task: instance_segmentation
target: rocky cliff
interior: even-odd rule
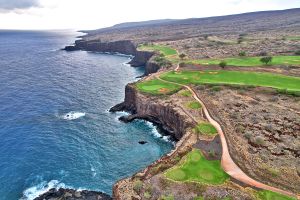
[[[91,40],[93,41],[85,40],[76,40],[74,46],[67,46],[63,49],[69,51],[81,50],[98,52],[109,53],[118,53],[122,54],[131,55],[133,56],[133,58],[129,63],[132,67],[146,66],[147,69],[147,64],[148,60],[155,54],[152,52],[142,51],[138,51],[135,44],[133,42],[126,40],[110,42],[102,42],[98,40]],[[149,70],[145,70],[147,71],[151,71],[152,74],[153,70],[151,69]]]
[[[189,117],[179,108],[175,106],[170,102],[158,97],[145,95],[137,91],[134,84],[127,84],[125,91],[125,98],[124,102],[117,105],[110,109],[111,112],[122,111],[127,111],[133,114],[125,117],[121,117],[121,121],[122,120],[126,122],[131,121],[135,119],[144,119],[152,122],[158,125],[168,132],[171,136],[178,140],[180,140],[186,131],[187,128],[191,126],[193,122],[189,120]]]

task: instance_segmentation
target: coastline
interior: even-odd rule
[[[60,50],[71,51],[77,51],[79,50],[96,53],[113,55],[127,57],[130,59],[130,62],[122,63],[131,67],[144,67],[146,68],[149,63],[149,60],[156,54],[150,52],[138,51],[135,46],[133,52],[132,49],[129,52],[125,51],[118,52],[118,45],[110,51],[102,51],[100,47],[100,49],[86,49],[81,47],[79,48],[76,47],[76,41],[74,46],[67,46]],[[56,198],[63,197],[77,197],[84,198],[85,196],[105,199],[115,199],[114,190],[116,183],[113,186],[113,195],[111,198],[110,195],[100,192],[85,190],[75,190],[71,188],[49,188],[49,190],[39,195],[35,200]],[[131,117],[133,112],[129,109],[123,109],[113,110],[120,104],[118,104],[109,109],[109,112],[120,112],[124,111],[129,113],[129,116],[123,115],[118,119],[125,123],[129,123],[135,119],[144,120],[152,124],[164,140],[168,140],[173,143],[174,147],[178,141],[172,134],[172,130],[167,126],[160,122],[160,120],[155,118],[143,117],[135,116],[137,117]],[[149,167],[163,159],[166,156],[172,153],[175,150],[173,149],[170,153],[157,160],[149,166],[147,166],[143,169],[141,171],[145,172]],[[146,73],[147,70],[155,74],[156,70],[151,69],[145,70],[145,73],[140,77],[135,78],[141,78],[149,75],[151,73]],[[128,41],[121,41],[121,45],[123,42],[127,45]],[[155,66],[155,68],[159,69],[159,66]],[[78,41],[82,41],[82,36],[80,36],[81,39]],[[118,180],[117,182],[124,180],[125,179]],[[134,44],[130,42],[130,45],[134,45]],[[141,173],[140,171],[135,174]],[[163,137],[169,137],[167,139]],[[153,66],[152,62],[150,65]],[[130,82],[126,85],[131,84]],[[107,48],[107,44],[105,48]],[[110,45],[108,42],[108,46]],[[131,175],[129,178],[133,176]]]

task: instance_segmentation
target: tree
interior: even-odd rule
[[[186,56],[186,54],[182,53],[180,55],[179,53],[179,57],[182,61]]]
[[[272,57],[270,56],[265,56],[267,57],[262,57],[260,60],[261,62],[267,65],[268,64],[272,61]]]
[[[226,68],[224,67],[228,65],[227,64],[225,61],[221,61],[219,64],[219,65],[222,69]]]
[[[246,56],[246,52],[245,51],[241,51],[239,54],[239,56],[243,57]]]

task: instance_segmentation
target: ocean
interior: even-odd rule
[[[126,124],[119,121],[118,117],[127,113],[108,113],[109,108],[120,102],[124,99],[124,88],[127,83],[135,81],[137,77],[143,74],[143,67],[137,68],[130,67],[126,64],[131,57],[102,54],[82,51],[68,52],[59,49],[72,43],[81,34],[71,31],[14,31],[2,30],[0,34],[0,193],[0,200],[32,199],[52,187],[64,187],[78,189],[86,189],[100,191],[111,194],[113,184],[121,178],[127,177],[144,168],[148,165],[173,149],[173,144],[165,137],[161,137],[154,126],[148,122],[139,120]],[[142,140],[149,142],[144,145],[138,144]]]

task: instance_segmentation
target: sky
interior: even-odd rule
[[[195,18],[233,14],[266,10],[279,10],[291,8],[300,8],[300,0],[147,0],[149,1],[141,0],[0,0],[0,29],[25,29],[29,30],[36,29],[65,29],[88,30],[111,26],[118,23],[134,21],[142,21],[158,19],[174,19]]]

